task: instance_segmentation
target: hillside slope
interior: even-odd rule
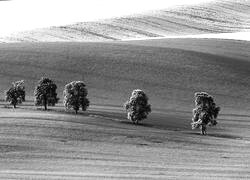
[[[215,179],[221,180],[236,179],[249,179],[249,161],[250,155],[249,150],[250,144],[249,123],[246,119],[250,117],[239,116],[240,120],[235,123],[235,117],[221,122],[224,129],[218,127],[207,136],[200,136],[196,133],[188,131],[173,131],[164,129],[160,129],[145,125],[137,126],[128,123],[115,121],[98,117],[87,116],[87,113],[76,115],[68,113],[61,113],[50,111],[45,112],[27,108],[14,110],[0,107],[0,179],[14,179],[50,180],[61,179],[59,180],[105,179],[114,179],[121,180],[134,179],[138,180],[153,179],[178,179],[182,180],[184,175],[186,180]],[[240,132],[236,136],[231,133],[233,128]],[[165,116],[165,121],[172,121],[172,116]],[[174,116],[179,118],[178,114]],[[90,114],[94,113],[90,110]]]
[[[249,151],[250,143],[249,122],[250,56],[249,52],[250,42],[241,41],[210,39],[168,39],[146,41],[78,43],[18,43],[0,44],[0,85],[1,98],[5,98],[3,93],[9,86],[12,81],[24,79],[26,88],[28,102],[16,109],[9,108],[1,101],[0,110],[0,179],[63,179],[67,180],[86,179],[184,179],[190,180],[211,179],[225,180],[232,179],[249,179]],[[58,86],[58,95],[62,100],[62,91],[65,84],[73,80],[84,80],[89,91],[90,107],[88,111],[77,115],[65,111],[61,103],[47,112],[35,108],[32,103],[34,86],[41,76],[46,76],[54,79]],[[198,130],[194,131],[190,130],[190,124],[194,100],[193,96],[195,91],[207,91],[215,97],[217,103],[222,109],[218,120],[219,124],[215,127],[209,129],[207,137],[198,135]],[[126,120],[126,114],[121,105],[127,100],[134,88],[141,88],[148,94],[152,112],[142,125],[135,126]]]
[[[34,30],[17,34],[10,37],[0,39],[0,42],[44,42],[53,41],[51,42],[60,41],[105,41],[127,39],[144,38],[157,37],[172,36],[214,33],[224,33],[246,31],[250,31],[250,1],[240,0],[236,1],[230,0],[219,0],[203,4],[175,8],[156,11],[143,14],[111,19],[96,21],[98,22],[83,22],[75,24]]]
[[[0,44],[0,60],[1,64],[0,69],[0,91],[2,92],[9,87],[11,81],[22,79],[26,80],[27,92],[28,99],[32,100],[33,92],[35,84],[42,76],[48,76],[55,80],[59,88],[57,93],[61,96],[65,84],[73,80],[85,80],[89,89],[89,94],[91,102],[95,104],[111,104],[117,106],[121,106],[127,99],[133,89],[138,88],[144,89],[149,96],[153,108],[165,110],[170,109],[174,110],[177,109],[189,111],[193,108],[193,96],[195,91],[207,91],[215,96],[224,111],[228,109],[232,110],[236,113],[249,110],[248,102],[250,98],[249,94],[250,84],[250,73],[249,69],[250,65],[249,56],[250,42],[228,40],[184,39],[175,41],[161,40],[154,40],[155,46],[149,46],[137,44],[130,44],[133,42],[99,43],[34,43]],[[198,46],[205,52],[198,52],[194,50]],[[189,44],[189,49],[183,49],[182,44]],[[167,47],[163,46],[167,43]]]

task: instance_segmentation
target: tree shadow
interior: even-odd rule
[[[21,107],[17,106],[16,107],[16,108],[13,107],[13,105],[8,105],[10,104],[6,105],[6,104],[1,107],[3,109],[19,109]]]
[[[207,137],[214,137],[218,138],[233,139],[243,139],[242,137],[234,135],[228,134],[211,133],[209,135],[209,133],[205,135],[201,135],[200,132],[188,132],[185,134],[197,135]]]
[[[244,138],[239,136],[227,134],[218,134],[214,133],[216,134],[208,134],[207,136],[220,138],[233,139],[242,139]]]
[[[53,109],[49,109],[49,107],[46,111],[44,108],[38,108],[40,107],[36,108],[36,110],[41,111],[48,112],[52,111],[56,111]]]
[[[137,126],[150,127],[154,127],[154,125],[145,123],[141,123],[135,124],[133,122],[129,121],[122,120],[121,122],[120,120],[120,123],[125,124]]]

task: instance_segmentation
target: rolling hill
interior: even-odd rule
[[[183,175],[188,180],[211,179],[225,180],[232,179],[249,179],[249,139],[247,139],[247,117],[235,117],[219,122],[223,124],[209,132],[208,136],[200,136],[190,131],[161,129],[146,124],[139,126],[135,126],[123,120],[119,122],[114,120],[96,116],[91,116],[85,113],[77,116],[67,113],[48,111],[50,112],[39,111],[25,107],[14,110],[0,107],[0,179],[19,179],[48,180],[58,179],[62,180],[101,179],[117,179],[121,180],[130,179],[136,179],[140,180],[151,179],[183,179]],[[231,131],[232,127],[240,132],[234,136]],[[171,116],[165,116],[165,120],[170,121],[174,118]],[[91,115],[96,111],[88,111]],[[175,117],[180,118],[178,112]],[[235,118],[239,118],[235,123]]]
[[[73,80],[85,80],[88,86],[91,100],[94,104],[109,104],[120,106],[125,101],[132,90],[136,88],[140,88],[145,90],[149,94],[153,107],[160,109],[175,109],[190,110],[193,105],[193,94],[197,91],[207,91],[215,95],[218,103],[224,106],[223,110],[230,109],[241,109],[248,110],[249,92],[250,83],[249,78],[249,53],[250,43],[246,41],[220,40],[213,39],[209,40],[189,39],[169,40],[136,41],[105,43],[38,43],[0,44],[0,59],[1,65],[0,72],[1,76],[0,80],[2,93],[8,87],[11,81],[22,79],[26,80],[28,99],[32,99],[35,83],[42,76],[48,76],[55,80],[58,84],[60,95],[65,84]]]
[[[7,89],[12,81],[24,79],[26,87],[28,102],[16,109],[9,108],[3,101],[0,106],[0,179],[73,179],[184,179],[218,179],[222,180],[235,179],[249,179],[249,149],[250,145],[249,122],[250,115],[249,111],[250,67],[249,54],[250,42],[244,41],[209,39],[162,39],[164,40],[81,43],[13,43],[0,45],[0,91]],[[91,105],[89,110],[76,116],[70,112],[65,112],[61,103],[46,112],[38,109],[32,104],[34,86],[41,76],[47,76],[55,80],[58,86],[58,93],[60,97],[65,84],[73,80],[84,80],[87,85]],[[209,128],[207,136],[199,136],[197,131],[191,131],[190,126],[193,104],[193,96],[195,91],[207,91],[214,96],[217,103],[222,109],[218,120],[219,124],[213,128]],[[128,98],[134,88],[141,88],[149,95],[149,101],[152,105],[152,112],[142,125],[135,126],[127,121],[122,105]]]
[[[124,17],[103,20],[92,22],[81,22],[74,24],[56,27],[38,29],[21,33],[8,37],[0,38],[0,42],[55,42],[74,41],[78,42],[87,41],[106,41],[130,39],[159,37],[201,34],[218,33],[228,33],[246,31],[250,31],[250,1],[240,0],[235,1],[231,0],[219,0],[203,4],[197,5],[183,6],[155,11],[141,14]]]
[[[157,11],[141,15],[91,22],[87,22],[58,27],[53,27],[21,33],[14,36],[0,39],[3,42],[19,42],[17,43],[0,43],[0,179],[63,179],[67,180],[86,179],[185,179],[189,180],[212,179],[224,180],[233,179],[249,179],[250,139],[250,104],[250,41],[211,39],[182,38],[174,39],[149,39],[173,35],[177,35],[249,31],[250,27],[249,21],[250,7],[249,1],[240,0],[236,1],[221,0],[207,4]],[[221,108],[217,127],[209,128],[207,136],[200,136],[198,130],[192,131],[190,125],[194,100],[194,93],[198,91],[205,91],[214,96],[216,102]],[[77,115],[65,110],[62,104],[62,94],[65,84],[75,80],[85,80],[89,92],[90,108],[85,112],[81,112]],[[127,120],[123,104],[129,97],[132,90],[138,88],[143,89],[149,97],[149,102],[152,106],[152,112],[142,124],[135,126]],[[60,99],[59,104],[45,111],[33,106],[33,94],[36,83],[43,75],[54,80],[58,87],[57,92]],[[27,102],[13,110],[4,100],[4,92],[14,80],[25,80]],[[144,37],[148,40],[130,40]],[[84,41],[106,41],[104,42],[82,42]]]

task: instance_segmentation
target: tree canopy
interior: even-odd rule
[[[215,126],[217,123],[216,119],[219,113],[220,109],[220,107],[218,107],[214,101],[214,99],[212,96],[205,92],[198,92],[196,93],[195,94],[195,107],[193,110],[193,117],[191,125],[192,125],[192,129],[199,128],[201,128],[201,133],[204,134],[206,133],[206,125]]]
[[[139,121],[143,121],[142,120],[147,118],[147,116],[151,111],[151,106],[152,105],[148,104],[148,98],[146,94],[141,90],[139,89],[135,89],[137,90],[133,90],[133,91],[130,98],[124,105],[126,110],[128,114],[128,119],[132,121],[134,123],[138,124]]]
[[[82,81],[72,81],[72,82],[66,85],[63,93],[64,95],[64,105],[66,109],[74,109],[76,114],[77,114],[80,108],[84,111],[86,111],[86,110],[89,105],[89,100],[87,99],[88,91],[87,91],[85,83]]]
[[[35,105],[38,106],[44,106],[44,109],[47,110],[47,106],[53,106],[57,103],[58,103],[59,98],[57,96],[57,92],[56,94],[57,87],[55,83],[50,79],[48,78],[42,77],[38,82],[37,87],[36,85],[34,93],[35,99]]]
[[[20,81],[13,82],[11,87],[5,92],[6,100],[6,101],[10,102],[11,106],[12,104],[15,109],[17,104],[21,104],[24,100],[25,102],[25,86],[22,84],[24,84],[24,80],[20,80]]]

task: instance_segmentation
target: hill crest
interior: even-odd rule
[[[70,42],[99,41],[127,40],[132,39],[150,38],[172,36],[178,36],[200,34],[229,33],[246,31],[250,31],[250,2],[242,0],[237,1],[227,0],[221,0],[197,5],[180,6],[173,8],[149,12],[148,13],[124,17],[103,20],[92,22],[81,22],[74,24],[62,26],[45,28],[19,33],[9,37],[0,38],[0,42]]]

